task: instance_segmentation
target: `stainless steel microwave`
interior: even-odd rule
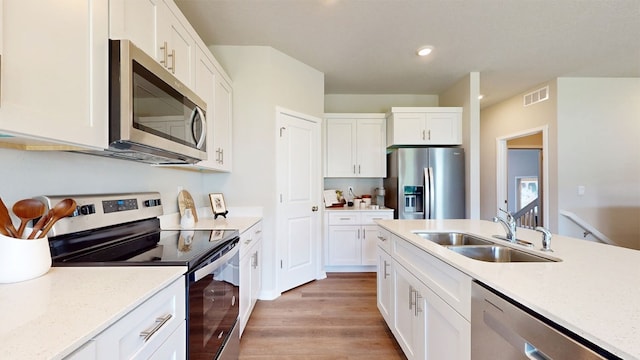
[[[206,117],[206,102],[199,97],[155,60],[128,40],[110,40],[109,91],[109,148],[104,155],[155,164],[181,164],[194,163],[207,158],[206,145],[207,128]]]

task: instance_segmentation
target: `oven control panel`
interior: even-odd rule
[[[73,198],[77,204],[77,209],[71,216],[57,221],[48,236],[53,236],[95,229],[102,227],[115,225],[127,222],[152,218],[162,215],[163,211],[160,193],[154,192],[145,192],[141,193],[133,193],[86,195],[44,196],[36,197],[45,204],[48,210],[55,206],[58,202],[66,198]]]

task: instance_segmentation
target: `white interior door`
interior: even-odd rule
[[[278,188],[279,190],[277,244],[278,267],[278,290],[282,292],[316,279],[319,271],[320,239],[320,214],[318,210],[320,198],[320,119],[278,108],[277,113],[278,124],[277,153]]]

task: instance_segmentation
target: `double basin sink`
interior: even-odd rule
[[[540,256],[510,247],[501,245],[480,237],[465,233],[451,232],[413,232],[417,235],[425,239],[446,247],[450,250],[472,259],[488,262],[556,262],[560,260]]]

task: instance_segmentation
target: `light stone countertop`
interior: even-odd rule
[[[61,359],[107,328],[149,298],[184,275],[187,267],[171,266],[154,267],[134,266],[123,267],[53,267],[45,275],[31,280],[10,284],[0,284],[0,359],[38,360],[47,359]]]
[[[326,208],[323,210],[327,212],[338,211],[360,211],[364,212],[375,211],[384,211],[393,212],[394,209],[386,207],[381,208],[377,209],[373,209],[369,207],[365,208],[361,208],[353,206],[352,207],[344,206],[342,207],[336,207]]]
[[[554,251],[550,253],[540,252],[542,235],[536,231],[518,228],[518,238],[535,244],[534,250],[526,250],[542,256],[560,258],[562,262],[516,263],[492,263],[473,260],[413,234],[414,231],[453,231],[471,233],[490,238],[494,242],[522,249],[526,248],[490,237],[495,234],[505,235],[501,224],[479,220],[376,220],[379,225],[474,278],[479,280],[534,311],[618,356],[625,359],[640,359],[640,251],[556,235],[552,237],[551,246]]]
[[[257,216],[255,212],[249,212],[240,216],[228,216],[228,219],[221,216],[214,220],[211,210],[206,208],[201,208],[197,210],[198,214],[198,221],[195,223],[194,230],[211,230],[218,229],[223,230],[236,229],[241,234],[257,223],[262,220],[262,216]],[[181,230],[179,213],[165,215],[159,216],[161,229],[168,230]]]

